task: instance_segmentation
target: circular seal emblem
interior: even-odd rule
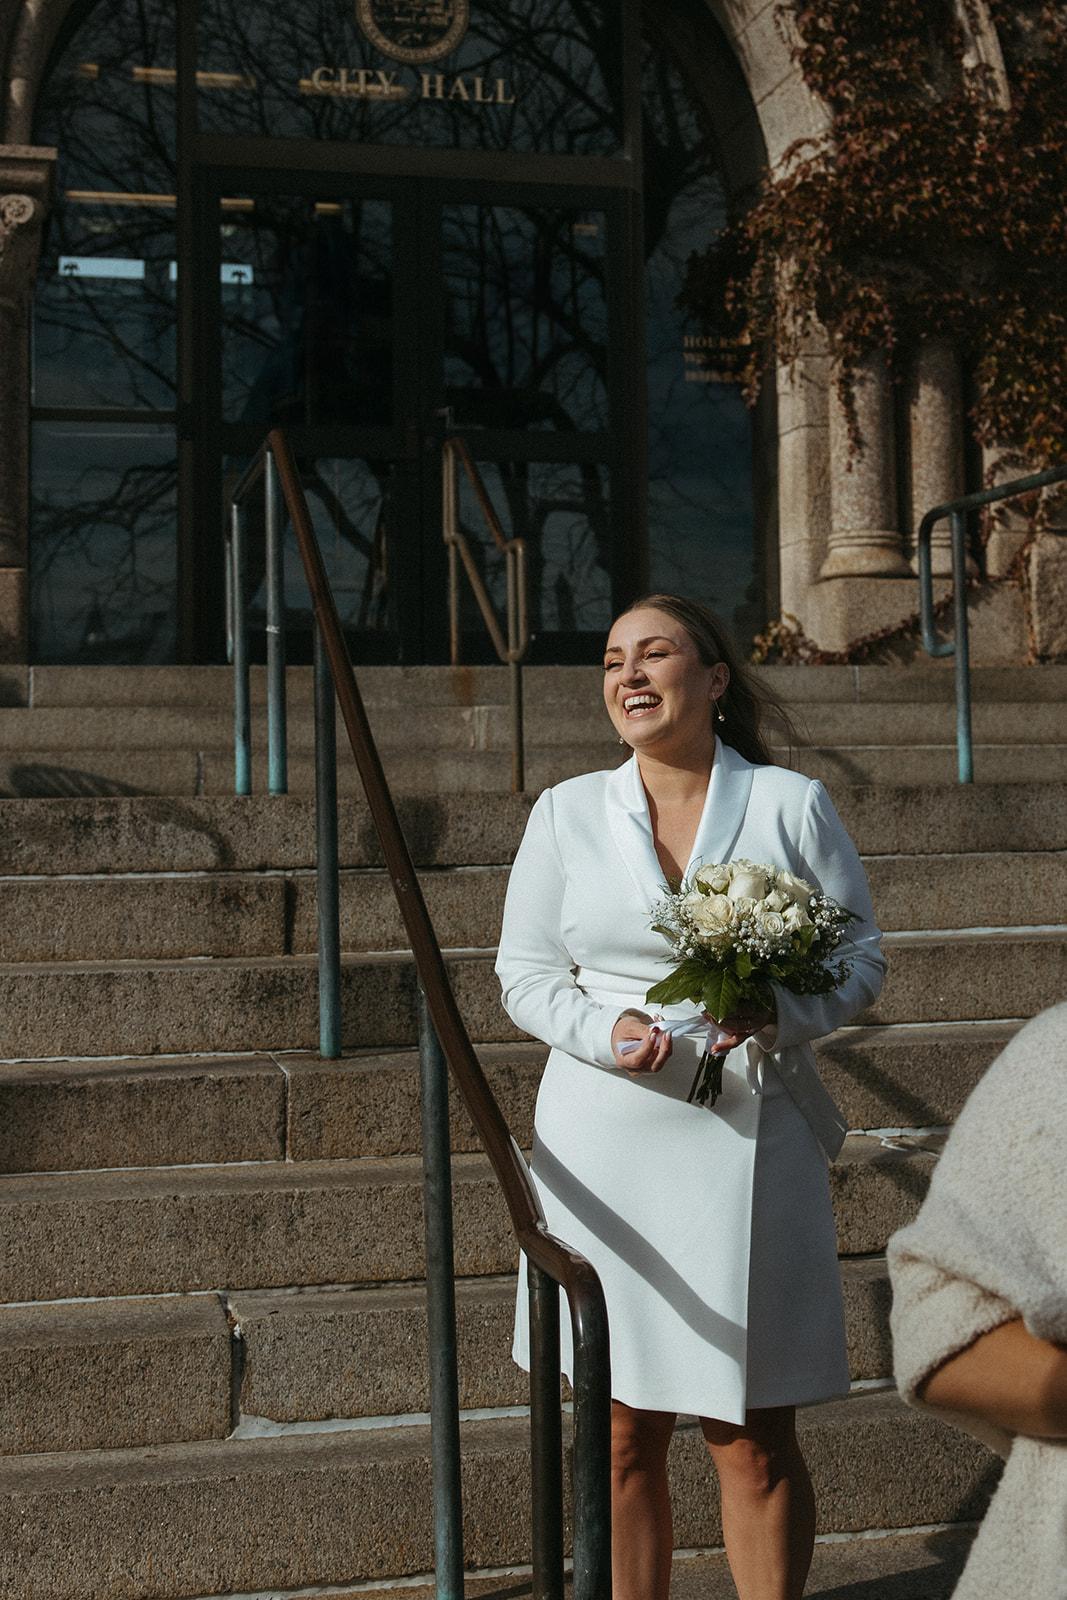
[[[460,42],[468,28],[470,17],[469,0],[355,0],[357,22],[369,41],[386,56],[397,61],[414,64],[430,62],[449,54]]]

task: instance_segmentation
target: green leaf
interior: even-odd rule
[[[736,953],[734,967],[739,978],[744,979],[748,978],[753,970],[753,962],[750,954],[746,949]]]
[[[700,962],[686,961],[664,979],[648,989],[645,1001],[660,1004],[677,1004],[688,999],[697,1000],[700,996],[705,970]]]
[[[704,1008],[716,1021],[720,1021],[735,1009],[741,994],[741,984],[732,970],[717,970],[708,975],[705,981],[701,998]]]
[[[723,1017],[730,1015],[735,1011],[742,997],[742,985],[732,970],[723,973],[722,985],[720,989],[719,1002],[721,1008],[716,1017],[716,1021],[721,1021]]]

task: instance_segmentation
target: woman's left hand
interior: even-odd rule
[[[660,1071],[673,1050],[669,1033],[651,1030],[652,1018],[645,1013],[631,1009],[621,1013],[614,1026],[611,1037],[618,1065],[632,1076]],[[632,1041],[637,1047],[623,1055],[619,1054],[619,1045]]]
[[[750,1002],[743,1002],[735,1011],[716,1024],[723,1036],[721,1041],[713,1046],[710,1053],[718,1055],[727,1053],[776,1020],[776,1010],[773,1005],[762,1008]]]

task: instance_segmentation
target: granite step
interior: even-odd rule
[[[6,876],[34,875],[291,871],[315,866],[314,802],[296,795],[235,797],[231,795],[196,798],[63,797],[6,800],[0,807],[0,873]],[[958,853],[962,842],[970,852],[1042,853],[1067,851],[1067,804],[1058,784],[956,785],[926,788],[895,784],[877,786],[836,783],[832,790],[834,802],[860,853],[867,857]],[[397,809],[413,859],[419,868],[506,865],[512,860],[535,797],[533,793],[427,794],[401,795]],[[339,849],[342,868],[381,867],[383,858],[363,798],[346,798],[340,805]]]
[[[180,747],[95,749],[82,743],[43,748],[33,743],[0,754],[0,798],[197,797],[225,798],[235,790],[232,740],[217,748],[195,740]],[[953,787],[959,779],[955,742],[950,743],[837,745],[832,747],[771,745],[776,760],[824,783],[833,792],[845,785]],[[510,756],[506,743],[501,749],[383,749],[383,768],[395,796],[507,793],[511,785]],[[978,743],[974,744],[974,773],[977,786],[1064,784],[1067,779],[1067,743]],[[526,745],[525,788],[533,795],[578,774],[612,768],[620,763],[617,742],[560,744],[549,748]],[[288,787],[291,796],[308,797],[314,793],[313,756],[294,751],[288,763]],[[341,747],[337,785],[342,798],[362,795],[362,785],[347,745]],[[257,795],[267,794],[268,772],[265,747],[257,746],[252,759],[252,784]]]
[[[293,872],[104,875],[87,878],[1,878],[0,884],[6,911],[3,952],[6,962],[151,959],[179,959],[186,956],[265,956],[310,953],[317,949],[317,880],[311,868]],[[451,948],[492,947],[498,940],[508,873],[507,867],[424,868],[419,879],[440,943]],[[341,948],[349,953],[402,949],[409,943],[388,873],[374,869],[341,872],[339,894]]]
[[[0,1463],[0,1591],[43,1600],[140,1600],[180,1600],[184,1597],[369,1582],[424,1574],[433,1567],[432,1500],[428,1428],[403,1428],[8,1458]],[[997,1472],[996,1460],[986,1448],[931,1418],[908,1412],[891,1391],[859,1394],[800,1414],[801,1437],[816,1488],[821,1533],[972,1520],[981,1514]],[[493,1568],[529,1560],[529,1440],[525,1418],[464,1423],[465,1559],[471,1568]],[[722,1544],[718,1500],[705,1447],[694,1424],[681,1424],[672,1447],[670,1467],[676,1510],[675,1537],[679,1548],[709,1548]]]
[[[975,1526],[969,1525],[888,1533],[882,1530],[850,1537],[835,1535],[818,1537],[805,1591],[808,1600],[946,1600],[950,1600],[973,1543]],[[677,1552],[671,1573],[671,1600],[736,1600],[736,1590],[724,1552]],[[511,1570],[506,1576],[468,1577],[465,1586],[466,1600],[532,1600],[532,1580]],[[391,1590],[345,1590],[330,1596],[332,1600],[392,1600]],[[433,1584],[415,1585],[404,1600],[434,1600]],[[571,1594],[570,1574],[565,1580],[565,1593]]]
[[[386,1161],[267,1162],[215,1167],[182,1167],[0,1176],[0,1302],[16,1303],[310,1285],[355,1286],[418,1279],[424,1274],[422,1172],[417,1157],[396,1157]],[[889,1142],[863,1134],[850,1136],[829,1174],[841,1255],[872,1255],[884,1250],[889,1235],[914,1217],[936,1159],[938,1136],[906,1136]],[[514,1271],[518,1252],[500,1192],[485,1157],[474,1154],[453,1156],[455,1272],[463,1278]]]
[[[147,704],[120,709],[105,705],[0,707],[0,747],[9,752],[192,750],[233,753],[233,708]],[[879,746],[956,746],[956,709],[949,702],[862,704],[811,702],[794,709],[795,729],[800,745],[813,748]],[[430,704],[414,695],[401,706],[367,697],[366,710],[374,738],[382,752],[509,751],[512,736],[508,704]],[[550,694],[529,693],[523,712],[526,746],[541,752],[587,745],[598,748],[601,764],[615,764],[619,757],[618,742],[604,707],[598,682],[595,695],[575,694],[553,680]],[[1055,700],[974,703],[972,718],[973,737],[977,746],[1064,745],[1063,704]],[[314,747],[313,706],[295,698],[287,719],[288,751],[293,755],[308,754]],[[266,713],[260,706],[251,726],[253,749],[266,747]],[[769,726],[775,744],[786,742],[775,729],[781,727],[772,716]],[[344,735],[338,712],[338,733]]]
[[[0,1174],[263,1161],[300,1162],[416,1154],[421,1148],[418,1060],[412,1051],[371,1052],[329,1061],[311,1053],[97,1059],[70,1061],[0,1063]],[[815,1045],[820,1071],[852,1130],[943,1127],[955,1120],[968,1094],[1019,1025],[1014,1022],[847,1028]],[[536,1090],[548,1051],[541,1043],[519,1042],[479,1046],[479,1056],[505,1119],[523,1148],[531,1144]],[[453,1087],[452,1146],[456,1152],[477,1152],[480,1143]]]
[[[50,1303],[0,1308],[0,1455],[123,1448],[225,1438],[239,1422],[246,1431],[262,1418],[277,1424],[306,1424],[341,1418],[381,1419],[426,1414],[430,1408],[425,1286],[417,1283],[367,1289],[239,1290],[225,1293]],[[516,1289],[514,1276],[462,1279],[456,1284],[459,1402],[462,1411],[527,1406],[529,1379],[509,1358]],[[841,1264],[852,1379],[867,1382],[891,1377],[888,1323],[889,1289],[884,1257],[848,1259]]]
[[[313,952],[317,944],[317,880],[311,868],[287,872],[102,875],[82,878],[0,877],[6,912],[3,951],[6,961],[168,959],[190,956],[286,955]],[[865,858],[878,921],[885,931],[1031,924],[1037,906],[1046,922],[1067,924],[1067,851],[891,856]],[[509,869],[502,866],[421,869],[420,882],[439,941],[447,948],[492,947],[499,936]],[[345,869],[339,877],[340,945],[347,953],[403,949],[408,941],[388,873],[375,869]]]
[[[44,666],[0,667],[0,704],[14,706],[233,706],[233,670],[225,666]],[[919,659],[909,665],[801,666],[759,666],[752,671],[775,697],[792,704],[955,703],[954,663]],[[367,703],[508,704],[508,669],[498,665],[462,666],[363,666],[357,672]],[[1044,665],[1035,667],[971,667],[972,694],[975,701],[1067,701],[1067,666]],[[599,694],[603,671],[597,666],[525,666],[524,680],[533,695],[550,686],[564,688],[566,698],[594,698]],[[290,666],[286,670],[287,696],[295,703],[312,704],[312,675],[310,667]],[[268,684],[265,666],[250,668],[250,691],[253,705],[265,704]]]
[[[0,963],[0,1060],[315,1049],[318,1043],[317,963],[313,955],[160,961]],[[1062,998],[1067,942],[1067,928],[950,930],[886,935],[889,972],[879,1000],[855,1020],[860,1024],[939,1023],[954,1021],[996,1021],[1029,1016]],[[341,966],[342,1039],[346,1050],[401,1047],[415,1044],[415,970],[408,953],[344,955]],[[445,952],[457,1000],[472,1038],[489,1043],[504,1042],[520,1036],[502,1010],[491,950]]]
[[[15,1456],[47,1452],[90,1451],[227,1438],[233,1426],[233,1339],[224,1302],[215,1294],[147,1299],[122,1298],[94,1301],[0,1307],[0,1456]]]
[[[241,1335],[245,1357],[240,1397],[242,1413],[288,1424],[355,1415],[379,1416],[429,1412],[424,1287],[420,1284],[357,1290],[314,1290],[295,1295],[268,1291],[233,1292],[226,1296],[231,1319]],[[528,1404],[530,1380],[509,1360],[517,1282],[512,1275],[457,1283],[458,1360],[461,1410]],[[872,1382],[892,1378],[889,1324],[890,1289],[884,1256],[843,1259],[841,1268],[852,1382]]]

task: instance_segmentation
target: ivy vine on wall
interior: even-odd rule
[[[857,368],[870,354],[883,349],[899,374],[917,341],[941,338],[953,341],[974,375],[974,433],[981,444],[1010,442],[1034,465],[1067,455],[1067,5],[986,0],[1006,65],[1011,97],[999,93],[990,67],[968,63],[967,0],[790,0],[779,9],[796,34],[796,59],[805,81],[832,113],[826,134],[794,145],[755,202],[708,251],[692,259],[683,299],[738,352],[740,374],[751,399],[771,359],[791,360],[816,321],[827,330],[846,407]]]

